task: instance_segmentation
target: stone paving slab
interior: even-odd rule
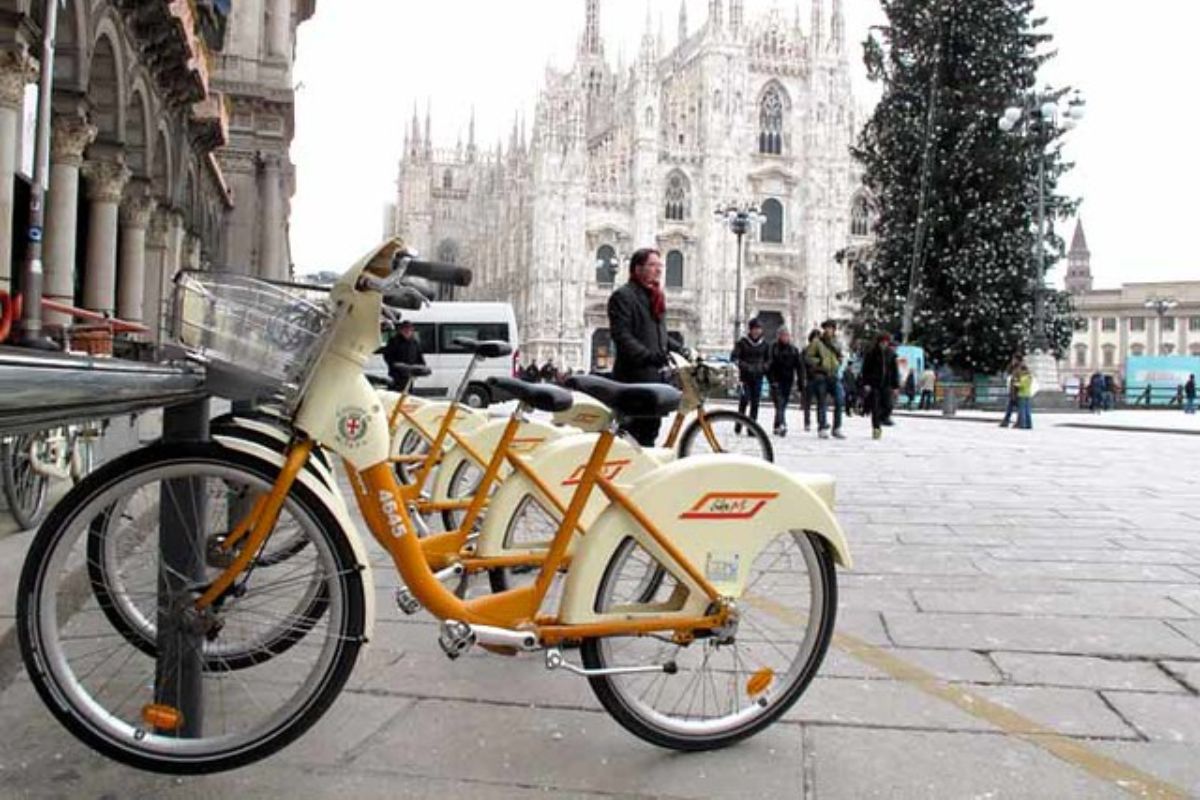
[[[1018,617],[994,615],[955,615],[926,613],[884,612],[889,632],[895,644],[902,646],[958,648],[989,651],[998,649],[1077,654],[1158,657],[1200,657],[1200,646],[1160,621],[1084,619],[1068,619],[1053,617]]]
[[[1200,697],[1112,691],[1104,691],[1104,696],[1142,735],[1154,741],[1188,742],[1197,747],[1197,754],[1200,755]]]
[[[800,702],[786,713],[785,718],[792,721],[870,727],[907,728],[923,730],[994,731],[995,727],[986,720],[973,716],[945,703],[930,703],[927,696],[909,684],[893,680],[877,680],[827,679],[818,677],[813,682]]]
[[[1098,752],[1121,761],[1168,782],[1177,787],[1189,797],[1200,797],[1200,750],[1195,743],[1184,744],[1158,741],[1146,742],[1106,742],[1093,742],[1091,746]]]
[[[1032,745],[1000,735],[813,727],[808,733],[814,796],[826,800],[885,798],[889,800],[915,800],[919,798],[973,798],[1037,800],[1128,798],[1124,792],[1079,770],[1064,767],[1056,758]]]
[[[1187,692],[1180,683],[1163,672],[1155,663],[1106,659],[1083,656],[1065,656],[1035,653],[992,652],[991,659],[1014,684],[1071,687],[1095,689],[1113,689],[1178,693]]]
[[[1053,730],[1062,734],[1093,738],[1137,738],[1137,733],[1106,705],[1097,693],[1089,690],[1021,686],[980,686],[969,688],[972,692],[999,705],[1017,712],[1045,729]]]
[[[1176,618],[1187,619],[1196,617],[1189,610],[1165,597],[1146,596],[1091,592],[1084,594],[1033,593],[984,591],[949,591],[913,590],[913,597],[920,611],[963,614],[980,613],[1028,616],[1056,616],[1120,618]]]
[[[1177,680],[1182,680],[1193,694],[1200,694],[1200,662],[1188,662],[1162,661],[1162,666],[1173,674]]]

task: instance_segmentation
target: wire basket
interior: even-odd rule
[[[305,383],[305,378],[321,352],[334,316],[326,308],[288,290],[261,280],[233,274],[207,273],[182,273],[175,281],[171,333],[190,357],[206,365],[210,384],[224,388],[216,393],[236,398],[278,395],[290,406]]]

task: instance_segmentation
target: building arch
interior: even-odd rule
[[[105,15],[98,22],[87,70],[87,95],[90,105],[92,123],[97,127],[97,140],[122,143],[125,133],[125,75],[121,39],[111,18]]]
[[[664,283],[667,288],[683,288],[684,284],[684,269],[685,261],[684,254],[679,249],[672,249],[667,254],[665,259],[666,263]]]
[[[664,218],[673,221],[683,221],[690,218],[690,197],[691,191],[690,182],[685,174],[680,170],[674,170],[668,175],[664,195]]]
[[[161,198],[169,200],[172,196],[173,179],[170,138],[170,134],[164,123],[160,123],[155,139],[155,144],[150,161],[150,175],[154,193]]]
[[[151,148],[154,132],[151,122],[150,103],[144,77],[139,74],[135,79],[129,98],[124,136],[126,163],[135,177],[151,177]]]
[[[782,203],[777,198],[769,198],[762,203],[761,210],[764,219],[760,231],[760,240],[765,243],[784,243],[784,209]]]
[[[765,85],[759,96],[758,103],[759,131],[758,148],[759,154],[782,155],[787,137],[786,121],[791,109],[791,102],[786,90],[778,81],[772,80]]]

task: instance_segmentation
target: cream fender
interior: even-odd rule
[[[576,432],[572,429],[558,427],[534,420],[522,421],[510,448],[512,452],[523,457],[528,457],[548,442]],[[491,420],[464,437],[464,442],[484,460],[478,467],[482,471],[494,453],[509,422],[508,418]],[[456,471],[461,464],[473,460],[463,447],[457,447],[446,453],[439,465],[432,487],[431,498],[434,502],[444,501],[450,499],[451,482]],[[501,467],[501,479],[512,471],[507,462]]]
[[[280,452],[285,450],[290,441],[290,435],[278,426],[258,420],[239,417],[233,417],[231,428],[226,428],[218,435],[225,436],[236,436],[236,429],[242,429],[256,433],[269,438],[278,443]],[[310,459],[306,467],[315,471],[327,488],[336,489],[336,475],[318,459]],[[340,491],[330,491],[335,498],[344,503]]]
[[[830,476],[792,474],[773,464],[749,457],[723,454],[695,456],[663,466],[641,479],[630,494],[631,502],[661,526],[661,530],[722,595],[736,599],[742,595],[751,563],[775,536],[786,531],[812,531],[828,543],[838,564],[849,569],[851,560],[845,539],[833,513],[834,481]],[[624,605],[619,614],[600,614],[594,609],[603,577],[617,549],[630,536],[652,556],[665,565],[671,562],[657,542],[621,507],[609,505],[583,537],[579,537],[565,583],[560,615],[563,624],[580,624],[614,618],[627,619],[641,613],[663,616],[692,616],[704,614],[709,598],[680,570],[675,578],[691,591],[678,609],[665,609],[661,604],[641,610]]]
[[[482,557],[495,557],[505,555],[524,555],[545,552],[550,542],[511,540],[509,533],[511,522],[528,499],[536,499],[552,519],[560,520],[551,503],[542,499],[542,492],[523,473],[513,472],[491,496],[476,544],[476,554]],[[576,486],[598,438],[599,434],[580,434],[562,437],[543,446],[528,463],[531,469],[547,486],[565,508],[571,502]],[[629,487],[661,464],[650,452],[618,437],[614,442],[605,464],[604,474],[620,486]],[[579,522],[587,530],[608,504],[608,499],[600,490],[594,490]]]
[[[349,543],[361,575],[364,594],[365,623],[364,628],[365,641],[369,642],[372,637],[375,618],[375,594],[372,572],[367,552],[361,537],[339,493],[331,491],[321,484],[320,480],[306,470],[301,470],[297,478],[299,482],[314,493],[320,502],[324,503],[338,524],[340,535]],[[214,441],[231,450],[249,455],[281,469],[286,461],[283,453],[234,437],[217,435],[212,437]]]
[[[598,433],[606,428],[610,422],[612,417],[611,409],[589,395],[579,392],[572,392],[573,400],[572,406],[565,410],[554,413],[552,418],[555,425],[574,427],[585,432]]]
[[[412,420],[420,425],[428,435],[428,441],[432,441],[450,407],[449,402],[439,401],[430,401],[421,405],[411,413]],[[452,424],[452,429],[461,435],[477,430],[487,423],[489,419],[485,412],[459,405],[455,420]],[[391,438],[391,455],[396,456],[401,454],[400,445],[407,430],[416,430],[416,426],[402,418]],[[443,453],[451,451],[457,444],[448,435],[443,444]],[[424,439],[426,434],[421,434]]]

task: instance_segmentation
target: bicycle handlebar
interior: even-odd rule
[[[463,287],[470,286],[474,274],[471,269],[450,264],[412,259],[408,259],[405,263],[405,275],[419,277],[439,283]]]

